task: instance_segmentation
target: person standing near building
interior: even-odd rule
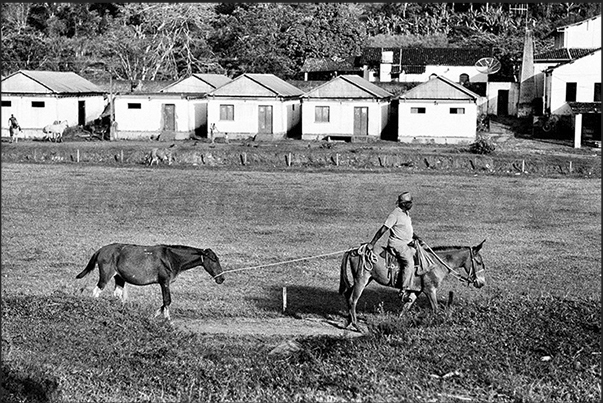
[[[17,133],[21,131],[20,125],[19,124],[16,118],[12,113],[9,119],[9,124],[10,142],[12,143],[14,139],[15,144],[17,141]]]

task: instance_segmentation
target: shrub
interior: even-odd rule
[[[489,137],[482,135],[478,134],[475,142],[470,145],[470,152],[477,154],[489,154],[495,151],[495,145],[493,141]]]

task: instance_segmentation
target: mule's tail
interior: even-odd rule
[[[93,271],[95,267],[97,262],[97,258],[100,252],[100,249],[94,253],[91,258],[85,269],[80,273],[76,276],[76,279],[81,279],[92,271]]]
[[[341,264],[340,277],[339,294],[343,294],[353,286],[349,281],[347,273],[348,263],[350,251],[346,251],[343,256]]]

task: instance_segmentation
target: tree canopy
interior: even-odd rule
[[[259,73],[272,73],[286,79],[296,78],[306,58],[346,58],[360,55],[363,47],[415,46],[420,47],[491,47],[506,69],[510,69],[521,60],[526,26],[533,30],[536,51],[545,51],[553,46],[549,33],[556,27],[601,14],[600,3],[530,3],[527,11],[514,9],[510,3],[179,3],[1,3],[2,76],[21,69],[63,71],[72,71],[89,78],[113,78],[127,80],[177,79],[195,73],[221,73],[233,76],[246,72]]]

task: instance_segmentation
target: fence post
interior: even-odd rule
[[[240,156],[242,165],[246,165],[247,161],[247,158],[246,153],[242,153]]]
[[[573,171],[572,161],[569,161],[569,172],[572,173]]]
[[[522,170],[521,168],[522,174],[525,172],[525,160],[522,160]]]
[[[123,150],[124,149],[120,150],[120,160],[123,165],[124,155]]]
[[[340,154],[336,153],[336,162],[335,160],[336,166],[339,166],[339,155]]]
[[[285,313],[287,306],[287,289],[285,285],[282,289],[282,309],[283,313]]]
[[[80,161],[80,151],[78,148],[76,151],[76,162],[79,163]]]

